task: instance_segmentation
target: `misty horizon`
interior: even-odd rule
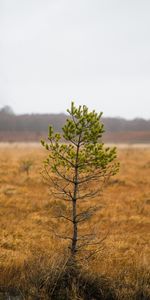
[[[0,107],[0,112],[4,112],[10,115],[21,116],[28,115],[32,116],[33,115],[57,115],[55,116],[60,115],[66,115],[66,116],[68,115],[67,111],[49,112],[51,111],[47,112],[42,112],[44,113],[36,112],[32,112],[16,113],[13,108],[14,107],[8,106],[10,105],[6,105],[2,107]],[[129,121],[139,120],[150,121],[150,118],[145,119],[147,118],[137,117],[139,116],[132,118],[126,118],[119,116],[108,116],[104,115],[103,111],[102,114],[102,118],[115,119],[117,119]]]
[[[51,0],[29,0],[23,1],[0,0],[0,107],[7,105],[12,106],[16,114],[33,113],[64,113],[70,105],[71,100],[75,100],[76,106],[86,104],[90,110],[102,111],[105,117],[119,117],[127,119],[141,118],[150,119],[150,22],[150,4],[147,0],[139,1],[97,0],[89,1]]]

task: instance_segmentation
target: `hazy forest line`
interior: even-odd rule
[[[7,141],[11,142],[20,141],[38,141],[47,134],[47,129],[49,124],[52,124],[56,131],[60,132],[63,124],[66,119],[66,115],[62,113],[63,114],[33,114],[15,115],[10,107],[5,107],[0,110],[0,141]],[[149,143],[150,139],[150,120],[146,120],[138,118],[133,120],[128,120],[121,118],[102,118],[105,127],[104,142],[123,143]]]

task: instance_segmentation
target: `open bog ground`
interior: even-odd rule
[[[0,239],[0,291],[14,293],[20,292],[23,298],[21,299],[48,299],[42,288],[42,280],[46,279],[54,281],[52,286],[56,284],[57,277],[57,273],[59,266],[63,267],[67,250],[67,244],[54,236],[52,228],[57,228],[57,221],[53,216],[53,211],[56,199],[51,194],[48,187],[44,182],[41,174],[42,170],[42,163],[47,154],[42,148],[34,144],[2,144],[0,147],[0,226],[1,230]],[[87,270],[92,282],[94,276],[101,276],[105,282],[109,282],[109,286],[113,291],[114,299],[150,299],[150,147],[142,145],[140,147],[125,145],[122,147],[118,147],[118,158],[120,162],[120,172],[114,177],[113,177],[104,189],[102,196],[96,199],[102,205],[102,209],[95,215],[91,221],[84,226],[83,231],[88,232],[93,225],[97,235],[103,237],[107,234],[96,257],[89,261],[83,264],[83,269]],[[28,175],[26,171],[25,164],[29,160],[31,164]],[[65,221],[58,225],[58,230],[65,230]],[[1,299],[5,299],[3,294]],[[106,297],[102,299],[110,299]]]

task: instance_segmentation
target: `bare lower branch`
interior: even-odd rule
[[[86,199],[89,198],[93,198],[97,196],[100,191],[100,189],[95,190],[97,191],[91,191],[88,193],[87,193],[80,195],[77,196],[77,200],[82,200],[86,198]]]
[[[104,172],[103,174],[100,170],[99,174],[95,174],[84,176],[83,175],[79,181],[79,185],[82,184],[87,183],[91,181],[97,181],[101,178],[104,178],[105,177]]]
[[[57,190],[61,191],[62,192],[67,196],[70,198],[71,193],[65,189],[69,186],[69,183],[66,184],[65,187],[62,187],[62,185],[59,185],[58,180],[59,179],[55,180],[51,177],[53,176],[50,176],[48,171],[46,167],[45,166],[45,171],[48,178],[53,184],[53,185],[56,189]],[[47,179],[46,176],[45,178]]]
[[[86,221],[94,215],[94,213],[95,213],[99,210],[103,208],[102,206],[97,206],[95,207],[90,207],[85,210],[82,212],[78,214],[77,213],[76,219],[77,217],[77,222],[82,222]]]
[[[56,232],[53,228],[50,228],[51,230],[55,235],[57,237],[61,239],[67,240],[71,240],[72,242],[72,237],[68,236],[61,235]]]
[[[53,217],[56,218],[62,218],[71,222],[72,224],[73,222],[73,220],[69,218],[64,215],[60,215]]]
[[[91,242],[91,240],[87,240],[86,242],[82,243],[81,242],[78,246],[79,249],[86,247],[85,246],[87,247],[88,246],[96,246],[101,244],[107,237],[109,233],[109,230],[103,238],[98,240],[94,242],[95,241]],[[96,238],[96,235],[95,236]]]
[[[65,197],[64,193],[62,192],[55,192],[51,190],[52,194],[57,197],[57,200],[63,200],[61,201],[71,202],[71,198],[70,200],[69,197]]]
[[[55,170],[57,175],[64,180],[70,183],[74,183],[74,181],[70,179],[61,173],[59,171],[57,167]]]

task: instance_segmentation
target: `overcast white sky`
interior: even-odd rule
[[[78,104],[84,104],[99,111],[103,111],[104,116],[119,116],[129,118],[139,117],[150,118],[150,0],[0,0],[0,107],[10,104],[16,113],[33,112],[64,112],[70,105],[72,99]]]

